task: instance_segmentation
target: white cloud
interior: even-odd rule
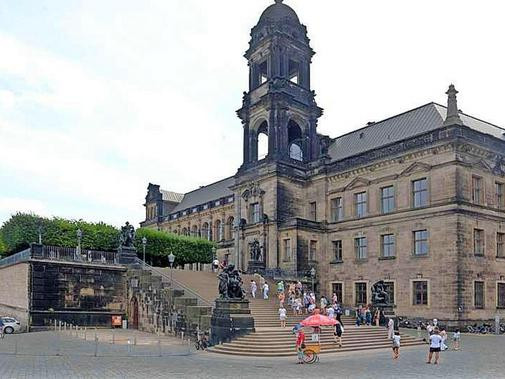
[[[234,173],[241,162],[242,127],[234,112],[241,104],[241,92],[247,89],[247,64],[242,55],[248,45],[250,28],[256,23],[262,10],[273,1],[210,1],[196,0],[103,2],[90,0],[76,4],[62,2],[60,6],[46,7],[20,28],[0,26],[0,163],[0,178],[9,176],[10,187],[0,186],[0,200],[18,198],[16,188],[24,189],[21,199],[38,201],[39,208],[77,218],[84,216],[118,224],[127,219],[136,223],[143,218],[142,203],[148,181],[155,182],[168,189],[183,192]],[[445,102],[444,89],[454,80],[460,92],[460,108],[498,124],[505,124],[499,91],[505,84],[502,68],[505,64],[504,53],[499,48],[504,31],[501,3],[486,2],[477,9],[472,2],[450,0],[443,2],[429,0],[420,6],[415,3],[395,0],[384,2],[345,2],[286,0],[297,12],[308,29],[316,55],[313,60],[312,83],[325,114],[319,124],[319,131],[334,136],[432,100]],[[65,206],[58,199],[66,199]]]

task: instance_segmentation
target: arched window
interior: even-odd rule
[[[217,220],[215,224],[215,230],[217,238],[216,241],[222,241],[223,239],[223,231],[222,224],[220,220]]]
[[[226,239],[228,240],[232,240],[233,238],[234,216],[233,218],[232,216],[228,218],[227,223],[227,228]]]
[[[303,161],[303,138],[301,129],[298,124],[294,120],[290,120],[288,124],[288,139],[289,157],[294,160]]]
[[[257,133],[256,150],[256,158],[257,160],[261,160],[265,158],[268,154],[268,125],[266,121],[264,121],[260,126],[258,129]]]
[[[182,230],[182,235],[186,236],[187,234],[187,230],[188,229],[184,228]]]
[[[194,237],[198,237],[198,229],[197,225],[194,225],[192,228],[191,236],[192,235]]]
[[[210,240],[209,225],[206,221],[202,226],[201,231],[201,237]]]

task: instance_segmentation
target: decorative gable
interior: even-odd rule
[[[428,164],[420,162],[415,162],[400,173],[400,177],[406,177],[418,172],[426,172],[431,170],[431,166]]]
[[[355,177],[346,187],[345,185],[344,190],[350,190],[361,187],[366,187],[370,185],[370,180],[367,179],[362,177]]]

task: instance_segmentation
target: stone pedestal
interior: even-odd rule
[[[257,261],[249,261],[248,264],[247,274],[253,274],[258,273],[263,275],[265,272],[265,262]]]
[[[136,263],[137,253],[135,248],[133,247],[120,247],[118,250],[118,259],[120,264],[129,265],[135,264]]]
[[[217,344],[230,341],[235,338],[255,331],[254,324],[254,319],[251,315],[249,307],[249,301],[246,299],[230,299],[226,300],[220,299],[215,300],[215,307],[212,314],[211,321],[211,340],[212,344]]]

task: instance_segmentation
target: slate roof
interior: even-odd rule
[[[234,177],[229,177],[219,181],[184,194],[182,201],[171,211],[172,214],[193,207],[210,202],[210,201],[233,195],[233,192],[228,188],[234,184]]]
[[[335,161],[359,154],[372,149],[419,135],[442,127],[445,119],[447,111],[446,107],[432,102],[422,106],[354,131],[336,138],[329,147],[328,152],[332,160]],[[460,117],[464,125],[480,132],[505,140],[505,129],[478,119],[460,112]]]
[[[184,194],[174,192],[163,190],[161,188],[160,192],[162,193],[162,200],[167,201],[178,203],[180,203],[182,200],[184,196]]]

